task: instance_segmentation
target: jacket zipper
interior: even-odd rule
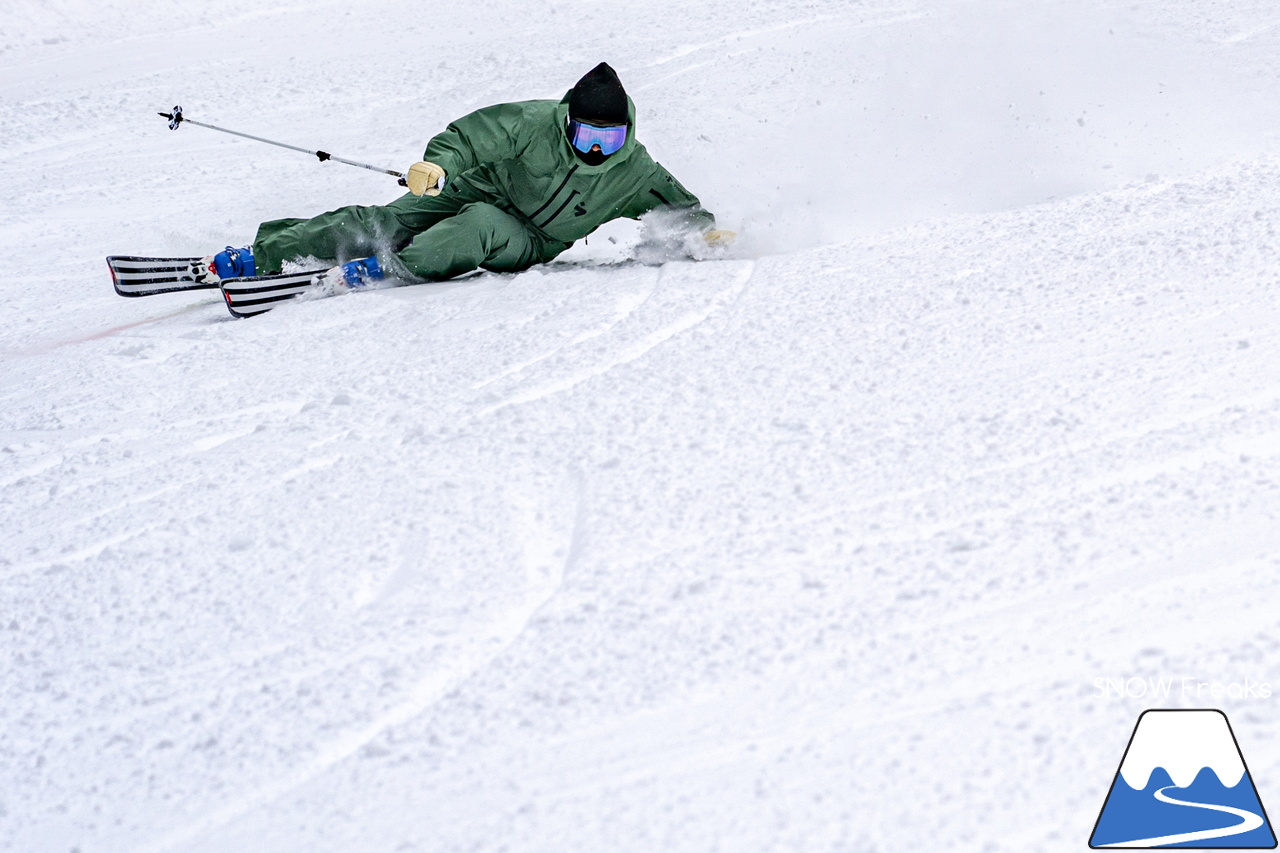
[[[558,216],[576,196],[582,194],[577,190],[573,190],[562,204],[555,211],[552,215],[537,227],[544,228],[557,218]]]
[[[570,179],[580,166],[576,163],[566,175],[562,182],[540,208],[527,216],[531,222],[546,209],[554,200],[567,184]]]

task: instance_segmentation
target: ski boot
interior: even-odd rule
[[[338,289],[356,289],[366,287],[369,283],[381,280],[386,277],[375,256],[351,261],[328,270],[323,276],[326,283]]]
[[[197,281],[217,283],[224,279],[251,276],[256,275],[255,264],[251,248],[237,248],[228,246],[225,250],[214,255],[204,258],[198,263],[195,276]]]

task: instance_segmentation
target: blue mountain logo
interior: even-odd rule
[[[1196,848],[1275,849],[1278,844],[1225,713],[1217,710],[1147,710],[1140,717],[1095,826],[1089,846],[1093,848]]]

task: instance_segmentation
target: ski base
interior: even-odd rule
[[[198,257],[166,258],[131,256],[108,256],[107,260],[116,292],[124,297],[139,297],[165,293],[218,288],[216,277],[210,280],[204,259]]]

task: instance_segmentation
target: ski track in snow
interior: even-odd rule
[[[703,323],[715,313],[736,300],[744,290],[754,270],[754,262],[742,262],[743,270],[732,277],[726,290],[713,296],[705,307],[699,307],[646,335],[638,341],[621,346],[611,346],[608,360],[575,374],[535,388],[521,391],[511,397],[481,409],[479,415],[486,416],[510,406],[535,401],[571,389],[616,367],[636,361],[671,339]],[[662,282],[671,267],[666,264],[659,273],[655,291],[662,289]],[[575,337],[574,344],[597,336]],[[652,293],[640,305],[649,303]]]
[[[564,563],[553,568],[543,565],[530,567],[532,585],[526,595],[526,603],[499,618],[495,623],[480,630],[478,643],[475,638],[471,641],[481,647],[473,657],[460,656],[450,661],[447,667],[409,689],[405,700],[363,727],[324,744],[313,759],[303,766],[181,828],[137,849],[138,853],[156,853],[181,847],[205,836],[252,810],[262,808],[338,763],[354,755],[392,728],[402,725],[420,715],[469,676],[502,654],[520,635],[535,613],[553,596],[565,573],[571,569],[580,533],[575,522]]]
[[[593,328],[586,329],[576,335],[566,343],[534,358],[516,364],[504,369],[496,375],[474,385],[475,390],[479,390],[509,376],[520,373],[537,364],[557,355],[567,346],[573,346],[607,333],[632,314],[649,300],[661,277],[661,272],[654,276],[654,285],[642,293],[624,294],[619,300],[616,314]]]
[[[181,309],[146,319],[123,324],[103,331],[38,346],[19,353],[17,357],[27,357],[39,354],[61,347],[70,346],[104,338],[119,335],[130,330],[167,320],[207,306],[210,302],[189,305]]]
[[[1078,850],[1086,841],[1134,720],[1152,700],[1097,698],[1095,678],[1173,677],[1280,684],[1277,583],[1280,560],[1280,176],[1279,35],[1271,0],[1064,4],[879,0],[712,7],[670,3],[458,4],[422,11],[397,0],[347,6],[234,0],[215,15],[171,0],[39,1],[9,9],[0,24],[0,291],[0,666],[0,851],[613,851]],[[601,58],[617,67],[640,109],[639,137],[741,240],[729,252],[655,262],[642,226],[613,224],[545,268],[297,302],[240,322],[206,292],[119,299],[101,261],[115,252],[191,255],[249,239],[259,221],[394,198],[383,178],[194,128],[171,133],[153,113],[180,101],[194,118],[401,169],[448,120],[496,100],[556,96]],[[1274,699],[1212,699],[1232,717],[1264,801],[1280,769]],[[813,156],[817,129],[840,141]]]

